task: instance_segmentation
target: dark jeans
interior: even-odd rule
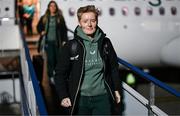
[[[80,96],[80,98],[78,108],[78,115],[111,115],[111,107],[110,103],[109,96],[108,94],[103,94],[105,95],[93,96]]]
[[[50,78],[54,76],[54,74],[53,73],[57,63],[58,52],[60,51],[58,51],[59,49],[56,44],[56,41],[47,41],[46,43],[47,43],[45,50],[46,49],[47,56],[47,60],[48,74],[49,79]]]
[[[32,35],[33,34],[33,30],[32,25],[33,19],[31,18],[24,18],[24,25],[28,26],[27,27],[27,33],[28,35]]]

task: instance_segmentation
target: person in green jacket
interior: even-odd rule
[[[65,108],[69,109],[71,115],[112,115],[112,108],[114,104],[119,104],[121,99],[120,93],[121,87],[121,82],[119,72],[119,68],[117,56],[111,43],[110,39],[106,37],[106,35],[101,29],[98,25],[98,11],[93,4],[88,6],[80,7],[77,12],[79,24],[76,28],[74,34],[74,39],[66,43],[61,50],[60,55],[56,69],[55,84],[57,91],[59,95],[60,102],[59,104]]]
[[[59,8],[57,4],[54,0],[51,0],[48,5],[48,7],[45,13],[40,19],[37,26],[37,30],[40,35],[40,42],[45,43],[45,50],[47,57],[47,68],[48,76],[50,80],[50,82],[53,82],[55,68],[57,63],[58,55],[59,51],[62,47],[68,40],[67,33],[67,28],[62,12]],[[41,40],[44,39],[46,40]],[[44,41],[46,42],[41,42]]]

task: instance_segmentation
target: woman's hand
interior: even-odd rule
[[[45,30],[44,32],[43,30],[41,33],[42,36],[46,34]]]
[[[65,107],[69,107],[72,106],[71,103],[70,98],[66,97],[68,98],[64,98],[61,102],[61,106]]]
[[[31,16],[27,13],[26,13],[24,14],[23,15],[24,18],[29,18]]]
[[[66,43],[64,40],[62,43],[62,45],[63,47]]]
[[[117,105],[119,102],[120,104],[121,98],[119,91],[115,91],[115,97]]]

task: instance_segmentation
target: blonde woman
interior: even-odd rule
[[[58,53],[61,48],[67,41],[68,40],[67,35],[67,29],[64,18],[62,14],[62,12],[59,8],[56,2],[52,0],[52,1],[49,2],[47,9],[45,13],[40,19],[37,26],[37,30],[40,35],[40,43],[42,38],[45,38],[45,49],[47,57],[47,62],[48,76],[50,80],[53,80],[54,74],[54,70],[56,66],[57,62]],[[43,37],[44,36],[46,37]]]

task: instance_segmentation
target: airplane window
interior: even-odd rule
[[[98,15],[101,16],[102,14],[102,9],[98,7],[97,10],[98,8]]]
[[[172,15],[176,15],[177,13],[177,8],[175,7],[171,7],[171,13]]]
[[[128,8],[127,7],[123,7],[121,11],[124,16],[127,16],[128,14]]]
[[[114,8],[110,8],[109,11],[110,15],[113,16],[115,15],[115,9]]]
[[[147,10],[147,14],[151,16],[153,14],[153,10],[152,7],[148,7]]]
[[[160,7],[159,10],[160,15],[164,15],[165,14],[165,10],[164,7]]]
[[[70,16],[74,16],[75,14],[75,9],[73,8],[69,8],[69,14]]]
[[[135,7],[134,11],[136,16],[139,16],[141,13],[141,9],[139,7]]]

